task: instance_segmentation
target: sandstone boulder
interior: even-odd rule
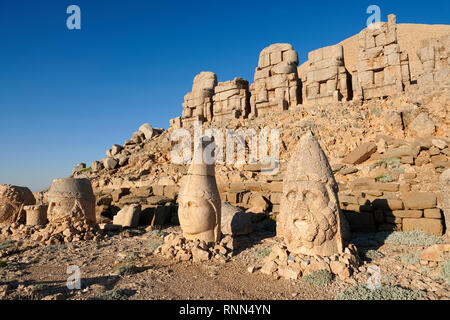
[[[244,235],[251,233],[253,229],[251,220],[251,216],[243,211],[227,202],[222,202],[222,209],[221,228],[223,234]]]
[[[113,220],[113,224],[116,225],[120,225],[123,227],[138,227],[141,210],[141,205],[139,204],[133,204],[135,205],[130,205],[126,206],[119,211],[114,217]]]
[[[431,136],[435,134],[436,128],[434,122],[430,119],[426,113],[421,113],[413,120],[409,126],[409,128],[415,136]]]
[[[360,164],[367,160],[371,155],[377,151],[377,146],[375,143],[367,142],[368,143],[364,143],[358,147],[343,159],[342,162],[355,165],[356,164]]]
[[[142,125],[141,125],[139,129],[137,130],[144,134],[146,140],[150,140],[154,135],[154,130],[150,124],[146,123]]]

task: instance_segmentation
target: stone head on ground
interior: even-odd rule
[[[214,160],[211,164],[201,156],[199,158],[199,152],[203,153],[203,148],[209,144],[201,142],[202,148],[195,148],[194,153],[194,160],[191,164],[189,169],[187,175],[182,178],[178,200],[179,205],[178,214],[180,225],[183,231],[184,237],[191,240],[196,239],[211,243],[220,241],[221,233],[221,201],[216,182],[214,167]]]
[[[337,195],[337,185],[326,157],[318,142],[311,132],[303,135],[288,165],[283,182],[283,192],[280,205],[280,213],[277,220],[277,235],[285,241],[289,251],[298,254],[327,256],[342,252],[343,248],[339,205]]]

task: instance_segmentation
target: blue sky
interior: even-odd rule
[[[251,82],[260,51],[271,43],[288,42],[298,51],[301,62],[306,61],[308,51],[340,42],[364,29],[367,18],[366,9],[371,3],[380,6],[382,20],[386,22],[388,14],[395,13],[399,23],[450,24],[450,5],[448,1],[320,1],[265,1],[235,0],[219,1],[171,1],[31,0],[0,0],[0,138],[0,182],[28,186],[34,191],[48,187],[53,178],[69,176],[74,165],[80,162],[90,163],[105,156],[104,152],[115,143],[122,144],[143,123],[148,122],[153,126],[167,128],[171,118],[181,115],[183,96],[191,89],[193,77],[201,71],[214,71],[222,82],[241,76]],[[81,30],[68,30],[66,26],[66,8],[73,3],[81,8]]]

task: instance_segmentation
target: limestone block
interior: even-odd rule
[[[222,216],[221,221],[221,229],[223,234],[241,235],[245,235],[251,233],[253,229],[251,219],[251,215],[243,211],[227,202],[222,202],[222,207],[221,212]]]
[[[417,230],[421,230],[429,234],[438,236],[442,236],[443,232],[443,228],[442,221],[437,219],[431,219],[423,218],[419,219],[409,218],[405,218],[402,222],[402,230],[405,231]]]
[[[128,205],[123,208],[114,216],[113,220],[113,224],[116,225],[120,225],[123,227],[134,227],[132,228],[138,227],[139,223],[140,216],[141,210],[141,205],[139,204],[135,204],[133,205]]]
[[[430,192],[409,192],[404,194],[402,198],[404,202],[405,208],[410,209],[431,209],[436,207],[437,203],[437,198],[435,194]]]
[[[343,163],[354,164],[360,164],[369,159],[371,155],[377,151],[377,146],[376,144],[371,142],[366,142],[368,143],[364,143],[358,147],[348,155],[342,160]]]

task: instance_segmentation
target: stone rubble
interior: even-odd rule
[[[195,263],[215,260],[223,263],[227,262],[232,255],[235,249],[233,239],[230,235],[224,236],[218,243],[208,243],[202,240],[197,239],[193,240],[186,239],[182,235],[178,235],[174,233],[171,233],[164,238],[164,243],[155,250],[155,254],[160,254],[168,259],[172,259],[179,262],[192,261]]]

